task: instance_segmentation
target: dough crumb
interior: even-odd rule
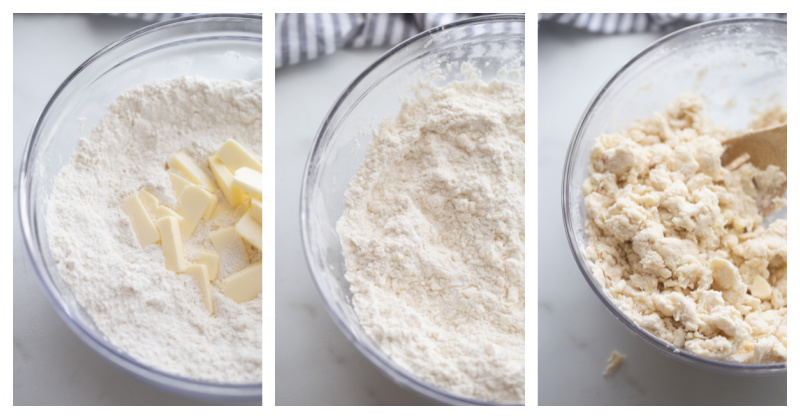
[[[606,377],[613,375],[620,367],[622,363],[625,359],[626,355],[622,354],[615,350],[613,350],[607,362],[607,365],[605,369],[602,374],[605,378]]]

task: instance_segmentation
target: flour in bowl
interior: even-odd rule
[[[256,157],[262,154],[262,82],[216,81],[192,76],[143,84],[119,96],[109,107],[109,111],[87,136],[81,139],[69,162],[56,177],[47,209],[46,222],[51,250],[59,271],[80,304],[112,343],[141,363],[172,374],[208,381],[233,383],[260,382],[262,378],[261,333],[261,296],[239,304],[224,295],[216,285],[211,287],[215,312],[212,316],[204,305],[202,292],[192,277],[167,270],[161,246],[155,243],[141,248],[127,217],[120,208],[122,201],[143,189],[153,193],[163,204],[174,207],[178,204],[165,166],[172,156],[182,151],[211,176],[205,159],[232,137]],[[197,223],[193,236],[183,239],[187,258],[200,249],[211,249],[208,233],[235,222],[242,209]],[[225,260],[223,255],[219,277],[245,267],[246,261]],[[216,192],[220,206],[225,205],[222,192]],[[250,249],[249,258],[260,260],[260,255]]]
[[[456,81],[442,88],[427,86],[414,98],[405,102],[398,116],[386,119],[377,131],[360,168],[345,194],[345,213],[336,225],[343,247],[354,308],[365,330],[391,359],[417,377],[434,386],[464,397],[503,403],[524,403],[524,318],[525,294],[524,271],[524,157],[525,151],[524,86],[510,81]]]

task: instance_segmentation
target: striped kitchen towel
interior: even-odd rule
[[[390,14],[386,13],[371,14],[355,13],[331,13],[317,14],[277,13],[275,17],[276,28],[275,45],[275,67],[279,68],[318,58],[332,53],[340,48],[359,48],[363,47],[395,45],[427,29],[478,15],[469,13]]]
[[[736,17],[761,17],[787,19],[787,14],[783,13],[648,13],[629,14],[609,13],[578,13],[574,14],[544,13],[538,16],[538,21],[550,21],[571,26],[594,33],[611,34],[642,32],[670,32],[697,23],[713,20]]]

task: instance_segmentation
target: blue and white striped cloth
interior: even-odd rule
[[[379,13],[375,14],[349,13],[302,14],[290,13],[278,13],[275,17],[276,28],[275,45],[275,67],[279,68],[318,58],[332,53],[340,48],[357,48],[375,46],[395,45],[421,32],[434,27],[464,19],[479,14],[455,13],[406,14]]]
[[[594,33],[613,34],[644,32],[669,32],[696,23],[713,20],[736,17],[762,17],[786,19],[787,14],[783,13],[650,13],[629,14],[609,13],[589,13],[567,14],[548,13],[538,15],[538,21],[550,21],[571,26]]]

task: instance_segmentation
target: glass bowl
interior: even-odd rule
[[[20,177],[19,200],[20,219],[26,247],[46,297],[67,325],[90,347],[118,367],[150,384],[182,395],[200,398],[231,401],[260,400],[262,392],[261,383],[233,384],[202,381],[170,374],[140,363],[110,342],[81,307],[59,273],[51,253],[44,218],[54,179],[76,148],[84,126],[91,129],[107,112],[107,107],[118,95],[131,88],[153,80],[196,74],[207,78],[256,80],[262,78],[262,20],[260,16],[244,15],[200,15],[171,20],[149,26],[128,35],[102,49],[79,66],[60,86],[45,106],[34,126],[23,154]]]
[[[345,261],[335,224],[344,212],[344,193],[362,161],[368,144],[372,139],[372,128],[386,117],[397,114],[404,98],[411,96],[412,87],[435,70],[441,70],[444,79],[437,82],[441,85],[462,78],[460,63],[468,62],[481,71],[479,77],[487,81],[497,77],[498,71],[504,68],[510,70],[501,77],[524,84],[524,15],[494,15],[465,20],[426,31],[396,46],[369,67],[346,88],[326,116],[317,134],[306,165],[301,194],[301,227],[304,250],[311,274],[333,320],[354,346],[393,381],[439,402],[458,405],[493,404],[482,400],[475,400],[452,394],[423,382],[388,358],[363,329],[352,306],[349,284],[345,277]]]
[[[587,177],[590,152],[597,136],[623,131],[639,117],[649,117],[655,112],[662,112],[679,94],[691,91],[703,97],[706,112],[714,122],[721,123],[734,130],[745,129],[753,117],[752,110],[787,104],[786,64],[787,30],[786,21],[766,19],[727,19],[692,26],[666,36],[645,49],[626,64],[599,90],[585,111],[575,131],[567,155],[562,182],[562,212],[569,244],[580,269],[591,288],[615,317],[661,353],[694,366],[726,373],[759,375],[786,373],[786,363],[749,365],[717,361],[699,356],[673,346],[657,338],[631,321],[606,295],[591,273],[590,262],[586,257],[585,208],[582,184]],[[785,208],[776,216],[786,218]]]

